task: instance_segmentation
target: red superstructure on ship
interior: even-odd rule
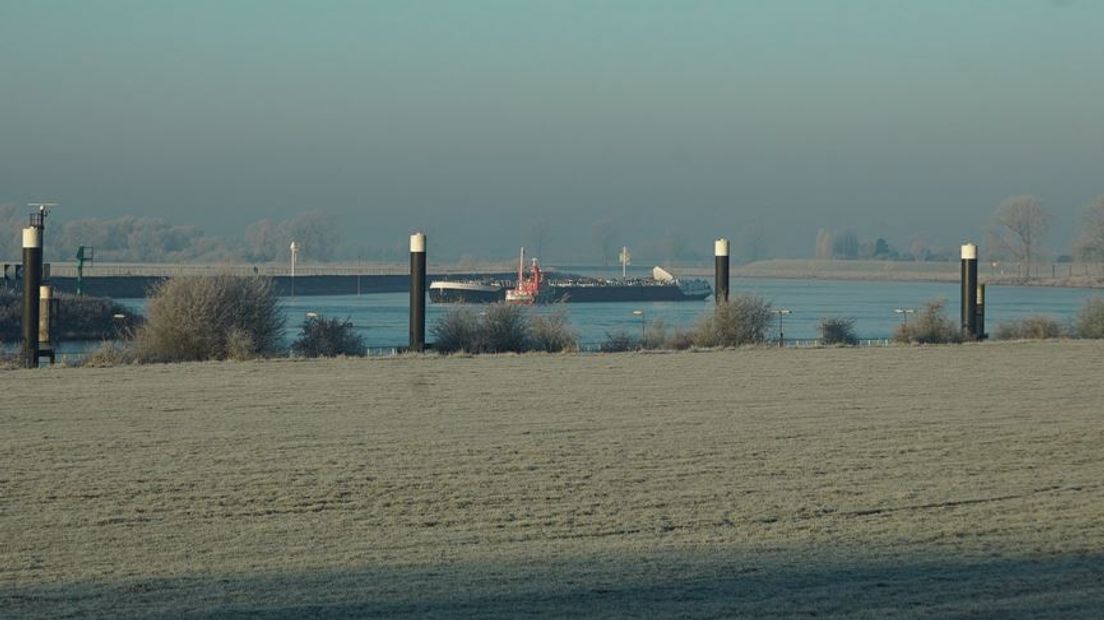
[[[547,287],[537,259],[532,259],[532,265],[527,275],[525,268],[525,255],[524,248],[521,248],[519,260],[517,282],[515,288],[506,290],[505,299],[507,303],[523,304],[544,303],[550,298],[551,292]]]

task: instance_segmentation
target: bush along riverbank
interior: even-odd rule
[[[109,298],[66,295],[58,295],[58,314],[55,321],[56,337],[62,341],[115,339],[127,333],[142,322],[144,318]],[[0,291],[0,342],[20,341],[22,337],[22,295]]]

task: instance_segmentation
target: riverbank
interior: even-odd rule
[[[130,310],[108,298],[87,296],[78,297],[67,294],[56,296],[58,314],[55,320],[55,334],[59,341],[95,341],[112,340],[141,322],[142,318]],[[0,342],[20,342],[22,338],[22,294],[0,292]]]
[[[0,569],[0,607],[17,617],[223,617],[231,614],[294,617],[573,615],[820,617],[981,614],[1017,617],[1094,617],[1104,604],[1104,532],[1096,525],[1104,506],[1100,368],[1104,343],[1068,341],[874,349],[748,350],[665,354],[485,356],[193,364],[6,372],[5,402],[35,405],[4,408]]]
[[[261,275],[273,278],[280,296],[353,295],[409,291],[409,265],[389,262],[366,262],[299,265],[293,279],[288,264],[230,265],[105,263],[86,268],[83,287],[89,294],[119,298],[136,298],[145,296],[151,288],[166,277],[185,275]],[[770,259],[732,266],[732,278],[831,280],[839,281],[958,282],[960,266],[957,262],[925,262],[857,260]],[[1034,265],[1032,279],[1023,278],[1016,265],[981,265],[979,274],[981,282],[993,285],[1015,285],[1078,288],[1104,288],[1104,266],[1079,263],[1046,263]],[[478,262],[468,261],[430,263],[430,278],[467,279],[511,279],[517,267],[505,262]],[[75,267],[58,263],[52,267],[53,282],[58,291],[71,292],[76,290]],[[550,264],[549,272],[615,275],[616,267],[605,267]],[[678,277],[712,279],[713,265],[696,265],[677,265],[671,268]]]
[[[867,281],[931,282],[958,282],[961,277],[959,262],[925,262],[853,260],[770,259],[736,266],[731,271],[732,278],[760,278]],[[1039,286],[1077,288],[1104,288],[1104,271],[1100,265],[1047,263],[1033,266],[1033,276],[1029,279],[1022,277],[1015,265],[994,267],[985,263],[979,267],[980,282],[993,285]],[[712,277],[712,267],[698,267],[679,270],[680,275],[687,277]]]

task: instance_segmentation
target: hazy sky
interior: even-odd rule
[[[914,236],[949,245],[979,233],[996,204],[1011,194],[1035,193],[1058,217],[1054,246],[1067,242],[1076,211],[1104,189],[1104,2],[1083,0],[617,1],[188,1],[0,0],[0,202],[59,201],[63,218],[140,214],[200,225],[214,233],[238,233],[248,222],[320,208],[341,215],[354,246],[402,246],[409,230],[426,229],[436,247],[479,255],[510,254],[533,221],[549,221],[551,256],[590,250],[593,221],[614,218],[631,248],[671,233],[709,253],[712,239],[760,222],[775,253],[809,254],[818,228],[854,228],[863,236],[883,235],[905,249]]]

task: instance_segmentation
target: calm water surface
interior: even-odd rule
[[[787,339],[815,339],[819,320],[826,317],[847,316],[855,319],[856,330],[861,338],[876,339],[888,338],[903,316],[894,312],[895,308],[920,308],[929,300],[946,299],[948,315],[957,322],[959,299],[958,285],[953,283],[800,280],[790,279],[745,279],[733,281],[733,293],[749,293],[762,296],[778,308],[788,308],[792,313],[783,318],[783,328]],[[357,296],[329,296],[284,298],[283,302],[288,318],[288,338],[293,338],[307,312],[350,319],[372,348],[404,345],[407,341],[408,293],[388,293]],[[643,310],[645,322],[661,320],[670,328],[694,326],[712,306],[712,300],[701,302],[607,303],[565,304],[569,320],[584,344],[602,343],[609,331],[625,330],[632,334],[639,333],[641,318],[632,314],[633,310]],[[1009,286],[989,286],[987,292],[987,324],[990,330],[1001,322],[1041,313],[1066,322],[1078,312],[1086,298],[1104,295],[1104,290]],[[427,302],[428,327],[450,307]],[[128,305],[140,310],[145,300],[122,300]],[[778,325],[773,323],[770,337],[777,338]],[[549,307],[537,307],[537,312],[549,312]]]
[[[854,318],[857,334],[864,339],[888,339],[903,316],[894,312],[896,308],[921,308],[928,300],[946,300],[948,316],[957,322],[959,301],[957,283],[798,280],[794,279],[742,279],[733,281],[733,293],[749,293],[762,296],[778,308],[790,309],[782,324],[787,340],[811,340],[817,338],[817,326],[821,318],[842,316]],[[281,299],[288,319],[287,341],[289,345],[309,311],[327,316],[350,319],[371,348],[401,347],[407,343],[408,293],[387,293],[356,296],[316,296]],[[596,346],[604,340],[608,332],[623,330],[636,337],[640,333],[641,317],[634,315],[633,310],[643,310],[645,322],[660,320],[670,329],[691,327],[709,311],[713,301],[696,302],[564,304],[569,321],[584,345]],[[988,286],[987,325],[990,332],[999,323],[1038,314],[1046,315],[1065,323],[1071,321],[1089,297],[1104,296],[1102,289],[1086,289],[1010,286]],[[98,346],[99,342],[65,342],[59,348],[59,353],[80,355]],[[449,306],[427,302],[427,339],[432,341],[431,327],[434,321],[448,310]],[[138,312],[144,312],[145,299],[124,299],[118,301]],[[18,350],[18,343],[4,343],[0,349],[10,352]],[[774,340],[778,335],[778,323],[773,322],[769,335]],[[551,312],[553,307],[535,307],[536,312]]]

